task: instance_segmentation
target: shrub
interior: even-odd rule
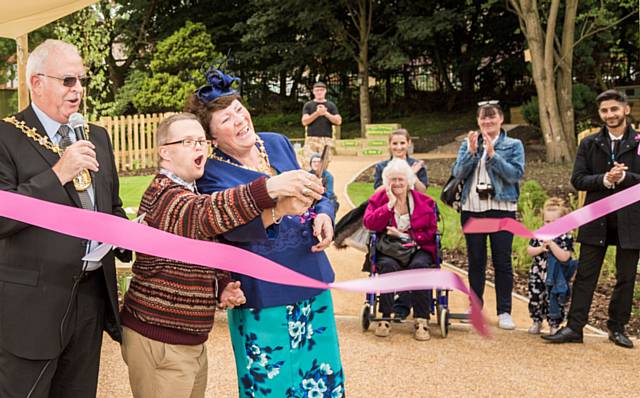
[[[299,138],[304,137],[304,128],[301,123],[301,113],[272,113],[270,114],[265,114],[254,116],[252,118],[256,131],[275,132],[287,135],[290,138]]]
[[[184,27],[177,30],[171,35],[158,43],[149,66],[150,72],[139,85],[139,89],[131,100],[138,112],[143,113],[178,111],[184,108],[185,100],[204,80],[201,68],[205,65],[218,64],[222,55],[215,51],[205,24],[187,21]]]
[[[541,185],[535,180],[528,180],[522,185],[520,197],[518,203],[518,208],[522,213],[524,206],[522,205],[526,202],[528,202],[533,211],[538,211],[543,208],[544,203],[548,198],[547,194]]]

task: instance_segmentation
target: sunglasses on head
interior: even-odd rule
[[[477,103],[478,107],[481,107],[489,105],[498,105],[499,103],[499,101],[497,100],[489,100],[485,101],[481,101]]]
[[[68,87],[74,87],[79,80],[82,86],[88,85],[89,77],[85,76],[67,76],[61,77],[53,76],[41,73],[36,74],[40,76],[51,78],[62,81],[63,86]]]

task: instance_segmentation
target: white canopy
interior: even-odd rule
[[[28,56],[28,42],[27,37],[28,33],[96,2],[96,0],[0,0],[0,37],[16,39],[17,43],[18,67],[18,89],[19,109],[22,109],[28,105],[28,93],[26,83],[26,63]]]
[[[63,17],[96,2],[96,0],[0,0],[1,5],[0,20],[0,37],[3,37],[15,39],[51,22]]]

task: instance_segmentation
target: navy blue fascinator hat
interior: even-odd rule
[[[207,83],[199,88],[196,92],[198,98],[204,105],[220,97],[237,94],[237,91],[231,87],[233,83],[241,79],[230,76],[213,66],[212,66],[205,72],[205,76]]]

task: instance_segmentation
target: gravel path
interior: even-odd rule
[[[466,324],[453,323],[447,339],[441,339],[435,325],[431,325],[432,339],[427,342],[418,342],[412,339],[412,324],[394,325],[390,338],[377,338],[370,331],[363,333],[360,326],[359,315],[363,300],[363,295],[338,291],[333,292],[343,362],[347,380],[346,390],[349,397],[429,397],[450,396],[497,397],[592,396],[603,397],[638,396],[640,387],[640,358],[637,350],[627,350],[616,347],[604,338],[594,335],[588,336],[584,345],[548,346],[539,337],[526,334],[529,323],[526,302],[514,299],[514,319],[518,327],[516,331],[509,332],[496,329],[495,296],[494,289],[487,285],[485,315],[492,326],[492,338],[483,339]],[[225,314],[219,313],[208,343],[209,375],[207,397],[237,397],[235,369]],[[130,397],[126,367],[121,358],[119,346],[105,336],[98,394],[100,398]],[[341,216],[348,208],[344,188],[354,175],[378,159],[335,157],[329,169],[335,177],[335,189],[341,203]],[[364,277],[360,270],[364,254],[353,249],[337,250],[332,247],[327,250],[339,280]],[[453,312],[464,312],[466,300],[460,294],[452,293],[450,307]]]

